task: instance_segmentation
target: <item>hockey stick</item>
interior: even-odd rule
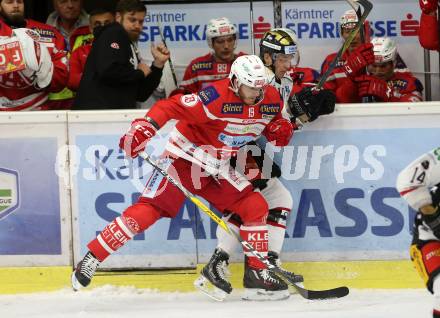
[[[328,68],[319,81],[315,88],[317,90],[321,89],[328,78],[336,66],[342,56],[348,48],[361,28],[363,28],[363,25],[367,17],[372,10],[373,6],[368,0],[357,0],[359,7],[362,6],[364,10],[355,27],[348,36],[341,48],[339,50],[337,54],[330,64]]]
[[[174,84],[175,84],[176,88],[180,87],[178,85],[177,78],[173,62],[172,63],[171,54],[168,60],[172,75]],[[162,41],[164,44],[167,49],[168,47],[165,38],[164,38],[160,24],[158,24],[159,33]]]
[[[253,2],[254,1],[250,0],[250,28],[251,46],[251,51],[254,56],[255,54],[255,47],[254,30],[253,6]]]
[[[362,13],[361,7],[357,1],[358,0],[346,0],[356,13],[358,20],[360,20]],[[359,31],[361,40],[362,43],[366,42],[365,41],[365,36],[364,29],[362,26]]]
[[[361,7],[357,1],[358,0],[347,0],[347,1],[356,13],[358,20],[360,20],[362,16],[362,14]],[[365,33],[366,29],[365,27],[367,23],[366,21],[362,27],[361,27],[359,32],[360,34],[361,43],[366,43],[366,36]],[[374,96],[365,96],[363,97],[362,98],[362,103],[368,103],[375,102],[375,100]],[[368,36],[367,36],[368,39],[370,37]]]
[[[241,244],[245,248],[261,262],[266,265],[267,269],[272,271],[277,274],[293,286],[301,296],[307,299],[318,299],[339,298],[348,295],[349,290],[346,286],[325,290],[308,290],[298,285],[292,280],[291,273],[277,267],[270,263],[264,256],[254,249],[252,245],[241,237],[241,236],[230,229],[227,224],[220,218],[201,201],[197,198],[171,176],[155,162],[151,158],[145,151],[138,154],[157,170],[170,182],[174,185],[189,199],[199,208],[219,225],[229,234],[234,236]]]
[[[324,84],[337,65],[340,59],[345,52],[349,47],[358,32],[363,29],[363,25],[367,17],[371,11],[373,7],[371,3],[367,0],[347,0],[356,12],[361,12],[361,5],[364,9],[362,15],[358,18],[358,22],[347,38],[342,46],[339,50],[337,54],[331,62],[325,73],[322,76],[317,84],[313,89],[316,90],[321,90]],[[309,120],[308,115],[304,114],[296,118],[296,124],[300,130],[303,127],[304,123]],[[292,94],[290,98],[293,107],[301,112],[302,108],[297,99],[296,94]]]

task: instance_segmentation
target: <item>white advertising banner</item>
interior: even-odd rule
[[[251,53],[250,28],[250,7],[249,2],[230,3],[226,2],[193,4],[175,4],[147,5],[147,15],[139,44],[144,58],[152,60],[149,50],[150,42],[161,42],[160,29],[171,52],[173,62],[175,66],[178,80],[180,83],[185,68],[192,59],[205,54],[210,50],[206,42],[205,31],[206,25],[210,19],[226,16],[237,26],[239,39],[237,50]],[[301,60],[300,65],[320,70],[321,64],[326,56],[338,50],[342,43],[339,34],[339,24],[340,16],[347,10],[351,8],[346,1],[336,0],[334,1],[288,1],[282,2],[281,9],[282,26],[291,29],[297,33],[300,45]],[[371,0],[374,7],[368,18],[371,28],[372,37],[386,36],[396,39],[399,53],[409,68],[419,79],[424,84],[424,71],[423,50],[419,44],[417,34],[419,26],[420,10],[417,1],[409,0]],[[256,55],[259,53],[258,44],[261,37],[264,32],[274,27],[274,16],[273,5],[271,1],[260,2],[256,1],[253,6]],[[431,55],[431,70],[438,70],[438,55],[434,51]],[[439,75],[434,73],[432,87],[439,87]],[[432,100],[440,100],[440,90],[433,89]],[[167,81],[172,81],[170,76]]]
[[[351,8],[346,1],[319,1],[295,2],[282,2],[282,25],[295,31],[299,38],[301,57],[301,65],[310,67],[320,70],[324,58],[331,53],[336,52],[342,44],[339,32],[339,21],[343,13]],[[396,42],[399,53],[411,71],[424,83],[423,69],[424,71],[423,50],[418,40],[419,21],[421,12],[417,1],[409,0],[385,0],[381,1],[371,0],[373,9],[367,19],[371,29],[371,37],[392,37]],[[437,54],[433,54],[432,69],[438,69],[438,61]],[[439,90],[433,90],[433,100],[438,100],[440,96]],[[436,74],[433,86],[438,88],[438,74]]]
[[[179,83],[182,78],[184,69],[192,59],[207,54],[210,50],[206,41],[205,30],[209,20],[215,18],[226,17],[237,26],[238,34],[237,51],[252,53],[250,35],[251,31],[250,26],[250,2],[234,2],[236,3],[222,2],[218,3],[190,4],[169,4],[151,5],[147,4],[147,14],[144,25],[142,34],[139,40],[139,46],[146,59],[151,58],[149,51],[150,42],[161,42],[160,29],[167,44],[171,51],[171,58],[177,70]],[[257,1],[253,3],[254,15],[254,28],[256,51],[258,55],[258,48],[259,38],[273,26],[273,7],[272,2],[259,2]]]

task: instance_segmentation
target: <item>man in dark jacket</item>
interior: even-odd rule
[[[162,44],[156,45],[152,44],[151,51],[154,60],[150,67],[141,61],[138,54],[137,41],[141,32],[143,23],[146,13],[146,7],[138,0],[119,0],[116,11],[116,22],[101,28],[95,32],[95,40],[88,58],[73,107],[74,110],[108,109],[125,109],[136,108],[136,101],[145,101],[159,84],[162,74],[163,66],[169,58],[169,50]]]

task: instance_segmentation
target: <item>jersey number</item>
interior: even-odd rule
[[[413,176],[411,180],[411,183],[414,183],[416,179],[419,183],[423,183],[426,176],[426,175],[425,171],[424,171],[417,176],[417,173],[419,169],[418,168],[417,166],[414,172]]]
[[[255,116],[255,112],[253,107],[250,107],[249,110],[249,117],[254,117]]]

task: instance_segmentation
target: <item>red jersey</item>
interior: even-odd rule
[[[433,50],[439,50],[439,37],[438,24],[437,17],[429,15],[422,13],[421,15],[420,22],[419,37],[419,41],[422,47],[426,49]]]
[[[69,77],[67,87],[73,91],[78,90],[80,81],[83,73],[86,61],[92,47],[92,44],[87,44],[79,47],[74,50],[71,55],[69,61]]]
[[[161,126],[171,119],[177,119],[178,122],[172,133],[166,148],[171,153],[209,169],[205,165],[217,167],[221,159],[228,159],[237,152],[239,148],[256,139],[262,134],[266,126],[272,121],[282,117],[283,103],[277,90],[271,86],[267,86],[263,99],[259,104],[252,106],[245,105],[242,101],[230,88],[229,78],[214,83],[196,94],[182,95],[176,95],[168,99],[158,101],[150,110],[147,115],[157,122]],[[200,153],[202,147],[211,155],[207,156],[205,151]]]
[[[53,66],[53,74],[50,86],[38,90],[34,85],[30,85],[23,80],[20,72],[14,72],[0,75],[0,111],[12,111],[42,109],[47,109],[48,92],[55,92],[59,91],[65,87],[68,77],[68,70],[64,39],[60,33],[53,27],[43,23],[28,19],[25,27],[33,30],[39,33],[40,37],[40,44],[46,45],[52,60]],[[12,37],[12,30],[4,21],[0,19],[0,37]]]
[[[225,78],[229,75],[233,61],[229,62],[216,62],[215,58],[212,52],[191,61],[186,69],[181,83],[179,88],[187,93],[196,93],[213,82]],[[236,58],[246,54],[240,51],[235,57]]]
[[[346,59],[349,54],[347,50],[341,57],[336,66],[327,80],[324,84],[323,88],[331,90],[336,94],[336,103],[355,103],[360,102],[357,90],[357,86],[346,74],[343,68],[345,64]],[[332,53],[326,57],[321,67],[321,75],[323,75],[329,67],[337,53]]]
[[[388,102],[418,102],[423,101],[422,93],[423,91],[423,86],[421,82],[410,72],[405,72],[395,71],[393,77],[387,81],[388,87],[391,88],[390,96]]]

